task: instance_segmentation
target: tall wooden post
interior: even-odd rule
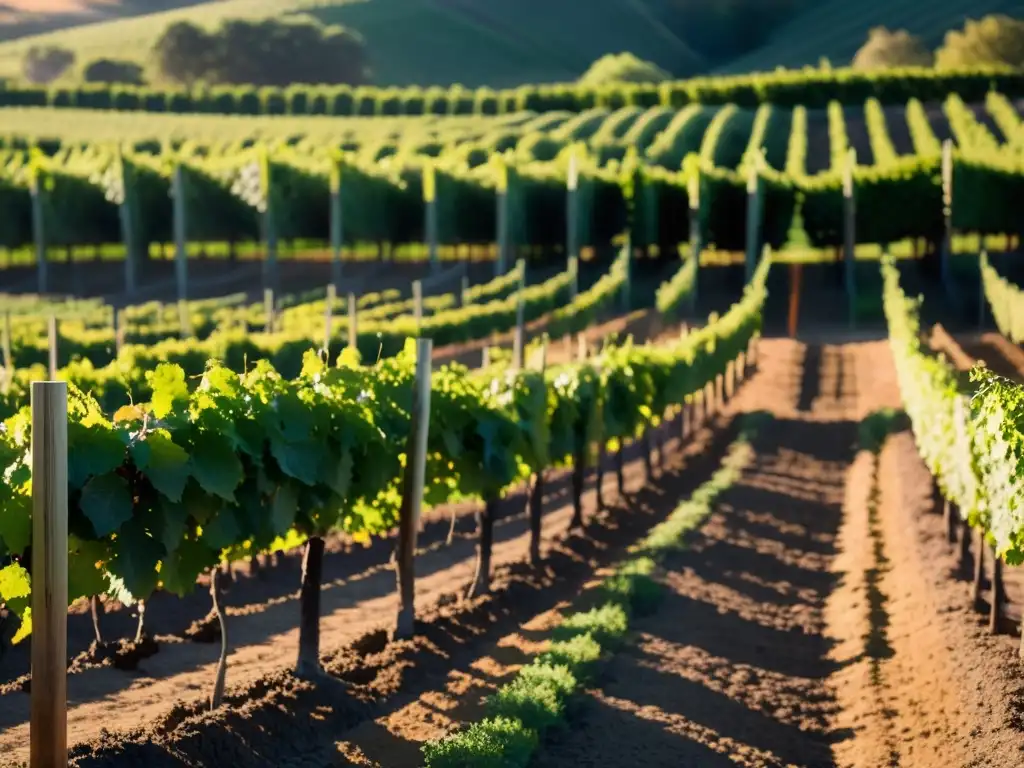
[[[579,176],[578,159],[574,150],[570,156],[567,180],[567,233],[566,244],[568,260],[578,260],[579,254],[579,205],[578,194]]]
[[[330,219],[330,234],[332,254],[331,273],[331,285],[336,288],[340,286],[343,272],[342,252],[343,240],[343,210],[341,194],[341,167],[336,163],[332,169],[331,180]]]
[[[853,170],[856,164],[856,150],[851,147],[848,151],[843,177],[844,219],[844,255],[845,277],[848,306],[848,318],[850,329],[854,328],[856,324],[856,314],[857,298],[855,266],[856,226],[856,207],[853,174]]]
[[[625,269],[624,279],[622,284],[621,295],[622,312],[627,313],[631,307],[631,278],[633,255],[633,248],[631,234],[627,232],[623,254]]]
[[[355,294],[350,292],[348,295],[348,343],[349,347],[358,349],[358,330],[357,307],[357,303]]]
[[[336,286],[332,283],[327,286],[327,290],[325,304],[325,333],[323,349],[325,355],[329,354],[330,348],[330,344],[333,332],[333,311],[336,300]]]
[[[579,292],[579,270],[577,257],[574,256],[569,258],[568,269],[571,277],[570,294],[570,302],[575,300]]]
[[[273,290],[277,288],[278,270],[277,260],[278,252],[278,231],[276,217],[276,204],[273,193],[274,183],[272,168],[268,158],[264,155],[262,159],[265,206],[263,221],[265,244],[266,249],[263,267],[264,288]]]
[[[690,232],[690,243],[691,257],[696,260],[693,285],[689,300],[689,311],[691,315],[695,315],[698,296],[700,273],[700,259],[703,247],[700,212],[701,200],[701,177],[699,167],[688,181],[689,224]]]
[[[173,232],[175,243],[175,266],[179,312],[180,333],[182,338],[188,338],[191,334],[189,318],[186,305],[188,293],[187,288],[188,275],[187,256],[187,216],[185,190],[185,181],[181,165],[177,164],[174,169],[172,177],[173,219]]]
[[[417,535],[425,483],[425,468],[430,410],[432,339],[418,339],[415,387],[411,416],[411,429],[408,441],[407,453],[409,460],[406,467],[400,513],[396,562],[400,604],[394,635],[399,638],[411,637],[415,630],[415,571],[414,566]]]
[[[465,307],[470,303],[468,297],[470,288],[470,284],[468,275],[463,275],[461,279],[460,304],[461,307]]]
[[[33,632],[31,647],[32,686],[30,708],[30,765],[34,768],[54,768],[67,766],[67,618],[68,596],[68,504],[67,385],[63,382],[32,382],[31,401],[32,505],[33,509],[32,586],[31,601]]]
[[[760,253],[763,195],[763,187],[760,176],[760,169],[763,155],[759,154],[749,168],[747,184],[746,256],[746,282],[750,282],[757,264],[758,257]]]
[[[432,163],[424,166],[423,177],[423,194],[425,206],[425,228],[431,272],[436,272],[439,267],[438,244],[438,237],[437,188],[436,171]]]
[[[55,381],[57,377],[58,365],[58,347],[59,343],[58,328],[58,322],[55,314],[51,314],[48,319],[48,350],[49,374],[50,380]]]
[[[413,290],[414,310],[414,316],[418,333],[422,324],[423,314],[423,302],[422,281],[417,280],[412,283]]]
[[[37,169],[33,169],[30,178],[31,216],[33,233],[36,255],[38,293],[43,294],[49,290],[48,275],[47,245],[46,240],[44,207],[42,197],[44,193],[39,177],[41,172]]]
[[[137,282],[136,269],[138,258],[135,237],[133,212],[134,208],[133,203],[133,184],[134,180],[126,165],[120,149],[118,147],[116,162],[116,167],[121,189],[121,196],[118,208],[122,237],[125,249],[124,280],[125,295],[130,298],[134,296]]]
[[[943,286],[948,295],[952,297],[954,289],[950,277],[950,264],[952,244],[953,188],[953,171],[952,140],[948,139],[943,142],[942,149],[942,175],[944,231],[940,257],[940,273]]]
[[[496,230],[497,256],[495,266],[495,278],[503,275],[506,271],[509,253],[509,177],[507,167],[502,160],[498,173],[498,183],[496,189]]]
[[[4,370],[3,393],[7,393],[13,381],[15,368],[11,348],[11,319],[10,312],[4,313],[4,320],[2,346],[2,350],[4,358]]]
[[[276,319],[275,307],[274,290],[268,287],[264,289],[265,332],[272,333],[275,331]]]

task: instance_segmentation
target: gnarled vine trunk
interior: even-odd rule
[[[320,676],[322,672],[319,658],[320,638],[319,634],[320,612],[320,598],[324,545],[324,540],[319,537],[310,537],[307,542],[304,551],[300,595],[300,632],[296,674],[301,677],[312,678]]]

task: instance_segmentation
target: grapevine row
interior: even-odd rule
[[[328,367],[312,349],[304,353],[301,373],[291,380],[264,361],[240,375],[212,363],[192,391],[180,366],[163,363],[148,375],[151,400],[122,408],[110,420],[93,398],[72,388],[69,407],[69,600],[110,591],[128,604],[147,599],[157,588],[185,595],[200,575],[224,560],[246,557],[280,546],[307,542],[307,557],[322,556],[323,536],[338,529],[358,539],[385,533],[396,525],[403,493],[401,459],[410,430],[415,359],[409,344],[400,355],[364,367],[353,353],[341,354],[337,367]],[[458,496],[490,501],[530,474],[565,465],[582,474],[599,443],[633,439],[718,377],[759,332],[769,261],[765,259],[739,303],[701,329],[666,346],[610,346],[596,359],[538,371],[497,369],[474,374],[459,366],[445,366],[432,375],[424,503],[436,506]],[[11,560],[0,572],[0,600],[23,621],[19,639],[30,631],[30,575],[21,561],[29,544],[31,424],[27,409],[8,420],[0,437],[0,463],[9,482],[0,487],[0,555]],[[317,623],[301,623],[299,669],[319,668],[312,633]],[[315,566],[304,571],[303,590],[319,591]]]

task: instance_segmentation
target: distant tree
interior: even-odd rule
[[[641,60],[632,53],[625,52],[618,54],[608,54],[594,62],[578,81],[580,85],[594,87],[611,83],[657,83],[670,79],[670,75],[653,63]]]
[[[130,61],[101,58],[90,62],[83,71],[83,77],[86,82],[121,83],[137,85],[144,83],[143,70],[139,64]]]
[[[967,20],[963,31],[951,31],[946,34],[944,43],[936,52],[936,67],[949,68],[986,64],[1024,67],[1024,20],[1019,20],[1003,15],[989,15],[979,21]]]
[[[357,85],[367,82],[368,72],[363,41],[350,31],[334,26],[325,26],[306,16],[291,20],[227,20],[217,31],[210,33],[184,22],[172,25],[159,40],[154,51],[159,71],[164,77],[189,85],[201,80],[211,84],[250,84],[260,86],[287,86],[294,83],[344,83]]]
[[[866,43],[855,54],[852,64],[853,68],[863,70],[909,66],[933,66],[934,57],[921,40],[905,30],[890,30],[881,26],[870,29]]]
[[[189,22],[182,21],[169,25],[155,44],[153,53],[158,72],[165,78],[187,85],[191,85],[202,79],[210,67],[215,44],[214,37],[201,28]]]
[[[75,57],[74,53],[70,50],[55,46],[33,46],[27,51],[23,61],[23,72],[28,80],[37,84],[45,84],[51,82],[65,72],[74,63]]]

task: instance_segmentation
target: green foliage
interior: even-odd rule
[[[69,69],[76,59],[73,51],[57,46],[32,46],[25,54],[22,64],[23,73],[28,81],[35,84],[46,84],[59,77]]]
[[[106,58],[100,58],[88,63],[83,69],[82,77],[86,83],[117,83],[135,85],[140,85],[145,81],[142,67],[135,62]]]
[[[869,32],[867,41],[857,52],[852,61],[852,68],[856,70],[867,70],[900,67],[930,67],[934,62],[934,56],[921,39],[904,30],[890,30],[885,27],[874,27]]]
[[[1024,66],[1024,21],[1000,14],[991,14],[979,20],[968,19],[962,31],[951,31],[947,33],[943,45],[936,51],[935,66],[941,69],[949,69],[983,65],[1018,67]]]
[[[621,83],[660,83],[670,79],[670,74],[651,62],[643,61],[632,53],[624,52],[617,54],[607,54],[593,63],[578,81],[581,86],[596,87]]]
[[[425,768],[526,768],[532,755],[539,743],[537,734],[524,726],[520,721],[507,718],[489,718],[473,724],[465,730],[442,740],[427,742],[423,747]]]
[[[362,84],[368,76],[362,39],[341,27],[326,27],[312,18],[306,17],[295,20],[264,19],[253,21],[245,19],[225,20],[217,30],[210,32],[187,21],[179,21],[168,26],[154,45],[153,52],[160,76],[179,83],[190,84],[197,82],[284,86],[296,84],[325,83]]]

